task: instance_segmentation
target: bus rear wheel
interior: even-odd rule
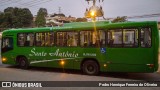
[[[27,69],[29,66],[28,61],[26,57],[19,57],[18,60],[19,67],[23,69]]]
[[[92,60],[88,60],[84,62],[82,68],[82,69],[85,74],[92,75],[97,75],[99,72],[99,67],[97,63],[98,62],[96,62]]]

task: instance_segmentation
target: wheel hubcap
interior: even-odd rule
[[[21,66],[25,66],[25,61],[23,60],[21,60]]]
[[[94,67],[92,65],[88,65],[87,69],[89,72],[93,72],[94,71]]]

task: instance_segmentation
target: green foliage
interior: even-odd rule
[[[45,16],[47,16],[47,9],[43,8],[40,8],[37,14],[37,16],[35,22],[36,26],[41,27],[45,26],[46,22]]]
[[[3,20],[4,14],[2,13],[0,13],[0,26],[3,22]]]
[[[14,7],[16,8],[10,7],[9,7],[5,9],[3,14],[2,12],[0,15],[0,27],[3,28],[17,28],[26,27],[30,27],[32,23],[33,17],[33,16],[29,9],[27,8],[20,8]]]
[[[87,22],[87,19],[85,18],[78,18],[77,17],[76,22]]]
[[[122,16],[124,17],[118,17],[116,18],[112,21],[113,23],[118,22],[126,22],[127,20],[127,16]]]

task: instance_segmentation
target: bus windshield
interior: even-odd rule
[[[13,38],[9,37],[5,38],[3,38],[2,41],[2,53],[9,51],[13,49]]]

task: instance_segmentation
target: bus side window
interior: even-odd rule
[[[83,47],[100,47],[105,46],[105,31],[101,30],[96,30],[98,31],[81,31],[80,34],[80,45]]]
[[[20,33],[19,35],[18,33],[18,41],[17,39],[18,43],[18,46],[25,46],[25,34],[24,33]]]
[[[57,38],[56,42],[57,46],[68,46],[66,45],[67,43],[67,39],[66,41],[67,37],[67,33],[65,32],[57,32],[57,36],[56,40]]]
[[[54,46],[54,33],[52,32],[50,32],[48,36],[48,41],[47,39],[49,46]]]
[[[96,38],[95,40],[96,37],[94,32],[93,34],[93,31],[81,31],[80,34],[80,46],[85,47],[93,46],[96,42]]]
[[[18,43],[18,46],[33,46],[34,44],[34,34],[32,33],[19,33],[18,36],[18,41],[17,39]]]
[[[124,47],[138,47],[138,29],[123,29],[123,41]]]
[[[105,40],[106,42],[105,37],[106,37],[105,33],[107,32],[100,30],[99,31],[99,35],[98,33],[100,41],[99,40],[100,45],[99,43],[100,47],[105,46]]]
[[[34,34],[33,33],[29,33],[27,34],[26,35],[26,39],[25,46],[34,46]]]
[[[72,32],[74,31],[70,32],[67,32],[67,46],[77,46],[78,44],[78,40],[79,42],[78,37],[78,32]]]
[[[36,33],[36,46],[53,46],[54,44],[54,33],[52,32],[42,32],[44,33],[39,32],[41,33]]]
[[[108,30],[108,41],[107,39],[108,42],[107,43],[109,47],[122,47],[122,30],[121,29],[118,29],[114,30]]]
[[[36,33],[36,46],[41,46],[41,33]]]
[[[141,40],[140,38],[141,42],[141,47],[151,47],[151,29],[149,28],[142,28],[141,31]]]
[[[78,46],[78,32],[70,31],[72,32],[57,32],[57,46],[70,46],[68,47],[73,46]]]

